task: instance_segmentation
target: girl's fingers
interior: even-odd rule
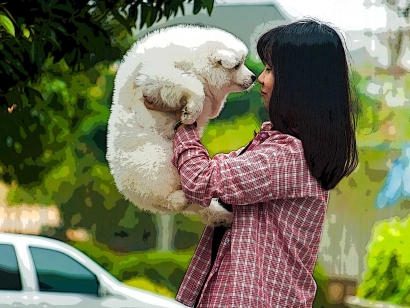
[[[170,108],[159,106],[155,105],[151,103],[144,97],[144,104],[147,109],[151,110],[169,112],[175,112],[176,119],[177,121],[181,119],[182,114],[182,110],[177,110]]]
[[[158,106],[151,103],[144,97],[144,105],[145,105],[147,109],[158,111],[175,111],[174,109],[165,107]]]
[[[177,121],[181,119],[182,114],[182,110],[177,110],[175,116]]]

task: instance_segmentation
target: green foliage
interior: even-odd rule
[[[150,251],[146,251],[139,253],[116,253],[112,251],[106,246],[95,241],[88,242],[77,242],[69,243],[83,252],[98,263],[118,279],[122,281],[129,281],[128,284],[140,287],[145,285],[147,281],[152,282],[146,289],[150,290],[153,284],[162,287],[162,291],[168,290],[171,294],[175,294],[182,280],[183,276],[193,254],[192,250],[176,253],[170,252]],[[141,286],[141,279],[144,280]]]
[[[56,63],[64,59],[69,67],[78,71],[87,70],[97,63],[104,60],[111,61],[117,59],[124,51],[115,41],[121,31],[131,34],[132,29],[136,27],[136,23],[139,19],[139,27],[150,26],[165,17],[175,16],[181,10],[183,14],[185,0],[152,0],[148,1],[120,0],[78,1],[60,0],[40,1],[20,0],[0,4],[0,76],[2,81],[0,85],[0,105],[3,111],[15,104],[19,106],[34,105],[38,102],[32,99],[31,90],[27,89],[31,82],[35,82],[42,72],[45,61],[49,58]],[[207,9],[208,14],[211,14],[214,0],[194,0],[194,15],[202,9]]]
[[[13,24],[9,17],[4,13],[0,11],[0,24],[4,29],[7,33],[14,37],[15,37],[15,29]]]
[[[42,183],[44,189],[33,192],[32,197],[42,203],[48,204],[52,202],[64,203],[71,197],[71,193],[65,194],[64,186],[72,186],[71,192],[78,183],[77,178],[83,177],[83,183],[87,181],[87,173],[90,178],[107,182],[111,180],[105,160],[105,138],[106,124],[108,120],[111,90],[106,91],[107,83],[111,89],[115,72],[106,65],[101,64],[89,70],[87,74],[79,73],[73,75],[62,60],[56,65],[52,65],[39,82],[32,87],[43,95],[37,96],[34,91],[30,92],[36,104],[33,108],[26,106],[15,112],[5,115],[0,123],[0,127],[8,142],[0,144],[0,162],[4,167],[0,174],[5,182],[10,183],[15,181],[24,186],[33,187]],[[100,185],[94,188],[105,194],[109,194],[110,188]],[[107,209],[111,207],[111,200],[105,200]],[[20,201],[18,195],[14,195],[15,201]]]
[[[171,291],[170,289],[165,286],[161,285],[159,285],[144,277],[133,277],[132,279],[124,281],[125,284],[130,286],[133,287],[141,289],[172,298],[175,298],[176,292]]]
[[[369,134],[375,131],[379,128],[381,121],[379,115],[380,110],[381,112],[382,105],[381,101],[377,98],[369,96],[367,89],[368,86],[371,81],[371,79],[360,75],[360,73],[356,71],[352,71],[352,84],[354,87],[354,96],[355,94],[359,104],[358,125],[358,130],[363,133]]]
[[[357,296],[372,300],[385,301],[404,306],[410,306],[410,240],[410,215],[407,218],[402,220],[395,218],[377,223],[374,228],[371,239],[368,246],[368,253],[366,257],[367,269],[363,275],[363,281],[359,286],[357,292]]]
[[[101,63],[85,73],[72,73],[63,60],[57,64],[49,65],[39,82],[32,85],[38,92],[30,92],[37,103],[33,108],[25,106],[12,113],[5,114],[0,126],[4,138],[0,144],[0,179],[9,184],[13,184],[8,197],[10,204],[58,204],[63,222],[62,229],[77,228],[84,228],[94,233],[97,240],[107,244],[109,248],[118,251],[139,251],[153,249],[156,245],[157,232],[153,217],[148,213],[139,211],[135,206],[126,201],[117,191],[105,159],[106,145],[106,124],[108,120],[115,70],[115,65]]]
[[[172,230],[172,240],[171,247],[176,251],[186,251],[190,250],[195,249],[199,242],[200,236],[204,230],[204,226],[201,222],[199,216],[185,216],[181,214],[177,214],[173,220],[174,224]]]
[[[199,13],[201,9],[206,8],[209,15],[210,15],[213,9],[214,1],[215,0],[194,0],[194,4],[193,13],[195,14]]]
[[[317,286],[317,289],[315,299],[313,303],[313,308],[320,308],[328,306],[329,304],[326,299],[326,293],[327,279],[328,275],[327,275],[322,267],[318,264],[316,264],[313,275],[314,278]]]

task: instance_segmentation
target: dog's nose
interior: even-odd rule
[[[256,80],[256,76],[254,75],[251,76],[252,82],[254,82]]]

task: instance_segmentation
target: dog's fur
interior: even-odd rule
[[[179,176],[176,169],[170,162],[172,155],[175,117],[174,113],[149,110],[143,105],[143,96],[158,106],[164,106],[183,110],[181,121],[187,124],[197,121],[197,129],[201,135],[208,121],[218,116],[229,93],[243,91],[252,86],[255,76],[244,64],[247,48],[241,41],[231,34],[219,29],[184,25],[179,25],[154,31],[135,43],[125,55],[116,76],[112,107],[108,125],[107,159],[117,187],[124,196],[140,208],[155,213],[199,213],[203,222],[213,226],[230,224],[232,213],[227,211],[214,199],[208,208],[188,203],[181,189]]]

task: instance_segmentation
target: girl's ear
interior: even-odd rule
[[[229,50],[217,50],[212,54],[211,59],[216,63],[228,69],[230,69],[236,66],[237,62],[234,52]]]

